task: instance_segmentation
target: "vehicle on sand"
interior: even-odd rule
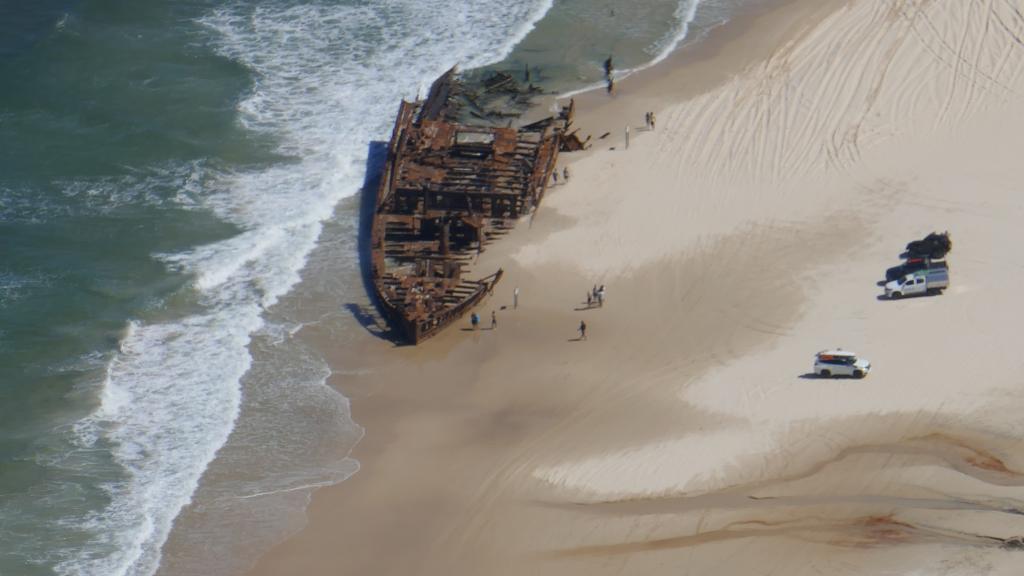
[[[902,278],[888,282],[885,286],[885,293],[888,298],[893,299],[909,296],[940,293],[949,286],[949,276],[947,268],[936,268],[917,271],[906,275]]]
[[[948,232],[938,233],[935,232],[928,234],[924,239],[912,241],[906,245],[907,257],[926,257],[938,259],[943,258],[952,250],[952,242]]]
[[[939,268],[948,269],[948,263],[944,260],[935,260],[925,257],[914,257],[908,259],[903,263],[897,266],[892,267],[886,270],[885,278],[887,282],[905,277],[908,274],[922,270],[937,269]]]
[[[813,373],[822,377],[849,376],[857,378],[862,378],[870,372],[871,365],[868,360],[858,357],[856,353],[839,349],[823,350],[815,355]]]

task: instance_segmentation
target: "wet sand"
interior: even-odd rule
[[[1024,310],[1017,295],[1024,282],[1020,152],[1024,147],[1024,6],[1013,2],[789,2],[765,14],[747,14],[700,45],[620,83],[615,97],[594,93],[578,97],[579,125],[598,138],[588,153],[565,156],[573,178],[550,189],[538,215],[481,256],[480,273],[504,266],[506,278],[480,312],[498,311],[498,329],[473,332],[460,325],[413,349],[372,337],[336,348],[329,334],[307,329],[340,370],[331,382],[352,399],[354,418],[367,429],[354,454],[362,468],[352,479],[314,494],[306,529],[261,558],[252,574],[1015,574],[1021,558],[1009,539],[1024,533],[1024,443],[1016,320]],[[951,286],[943,295],[887,302],[877,284],[907,242],[936,229],[952,232]],[[814,352],[838,345],[870,357],[874,371],[864,380],[813,378],[809,373]],[[608,287],[605,306],[586,309],[585,293],[595,283]],[[643,113],[657,111],[657,130],[643,130]],[[586,342],[575,331],[581,319],[589,325]],[[627,124],[633,137],[627,151],[621,137]],[[519,308],[512,310],[512,290],[519,286]]]

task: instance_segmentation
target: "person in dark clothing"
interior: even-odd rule
[[[578,330],[580,334],[580,340],[585,340],[587,339],[586,334],[587,326],[585,322],[581,320]]]

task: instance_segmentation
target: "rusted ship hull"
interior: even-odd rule
[[[558,116],[520,128],[470,126],[455,122],[451,99],[458,86],[453,69],[434,82],[427,99],[401,103],[379,186],[371,234],[371,248],[373,284],[381,311],[393,329],[407,342],[416,344],[443,330],[485,299],[503,275],[500,269],[484,277],[475,279],[467,278],[469,264],[492,241],[506,233],[520,217],[533,211],[540,201],[557,161],[560,139],[573,118],[571,107]]]

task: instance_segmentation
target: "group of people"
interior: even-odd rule
[[[478,330],[481,320],[479,315],[475,311],[471,315],[470,319],[473,330]],[[496,313],[493,309],[491,312],[491,330],[496,329],[497,325]]]
[[[605,285],[594,285],[587,295],[587,302],[588,308],[595,305],[599,307],[603,306],[605,294]],[[481,318],[478,313],[472,312],[470,316],[470,321],[473,331],[480,329]],[[579,334],[579,340],[587,340],[587,325],[585,321],[581,320],[577,330]],[[520,291],[519,287],[515,287],[513,293],[513,309],[517,309]],[[491,310],[491,324],[490,329],[494,331],[497,327],[497,320],[496,311]]]
[[[474,331],[479,329],[481,321],[480,317],[476,312],[472,312],[470,318],[471,326]],[[517,309],[520,291],[519,287],[515,287],[513,293],[513,309]],[[494,331],[497,327],[497,322],[496,311],[492,310],[491,313],[491,324],[490,329]]]
[[[602,308],[605,296],[605,287],[603,284],[599,286],[595,284],[592,289],[588,292],[586,297],[587,303],[587,307],[590,308],[595,305]],[[585,321],[581,320],[578,328],[579,340],[587,340],[587,325]]]
[[[568,167],[563,167],[562,174],[564,183],[568,183],[569,179],[569,172]],[[557,169],[552,171],[553,184],[558,184],[559,178],[559,173]]]

